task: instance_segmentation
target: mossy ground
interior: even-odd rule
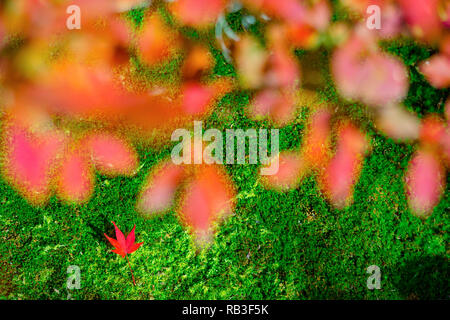
[[[356,186],[354,204],[343,210],[334,210],[322,197],[313,176],[306,178],[298,189],[283,193],[265,190],[258,181],[258,166],[236,165],[226,167],[238,190],[237,208],[234,213],[220,228],[214,242],[208,250],[197,251],[190,236],[178,221],[174,212],[147,220],[135,211],[136,197],[149,170],[170,153],[171,145],[161,150],[143,149],[139,151],[142,168],[134,178],[108,178],[98,175],[94,195],[90,202],[81,206],[68,206],[53,198],[47,206],[38,208],[31,206],[4,182],[0,181],[0,298],[17,299],[66,299],[70,296],[75,299],[407,299],[449,298],[448,240],[450,204],[449,177],[443,199],[428,219],[423,221],[411,214],[407,207],[403,179],[414,146],[396,143],[378,134],[367,123],[366,128],[372,144],[372,151],[365,160],[361,178]],[[406,104],[419,113],[442,112],[441,101],[449,92],[433,90],[415,71],[415,63],[430,54],[428,50],[409,44],[400,43],[386,49],[401,56],[410,67],[413,85]],[[267,127],[268,123],[250,121],[243,111],[249,100],[247,92],[231,92],[224,97],[204,126],[221,129],[236,128]],[[137,287],[133,286],[126,260],[110,252],[111,247],[102,233],[113,234],[111,221],[115,221],[120,228],[127,232],[136,224],[136,240],[145,244],[129,257],[135,273]],[[293,123],[280,130],[280,149],[290,149],[300,146],[308,108],[303,108]],[[81,267],[81,290],[66,290],[67,269],[71,264]],[[368,290],[366,283],[368,276],[366,269],[371,265],[380,266],[382,276],[380,290]],[[233,75],[233,68],[214,50],[218,62],[213,72],[218,75]],[[333,101],[337,99],[331,86],[323,92]]]

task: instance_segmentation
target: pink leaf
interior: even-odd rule
[[[309,24],[319,31],[323,31],[329,26],[331,17],[331,10],[329,2],[326,0],[320,0],[315,2],[311,8],[308,11],[306,18]]]
[[[442,150],[444,157],[444,158],[446,161],[447,167],[449,167],[450,169],[450,126],[449,126],[446,131],[442,138],[441,142]]]
[[[183,96],[182,101],[182,108],[185,113],[191,115],[197,115],[205,113],[208,109],[208,106],[214,97],[214,93],[212,91],[209,87],[196,82],[188,82],[183,85],[182,92]]]
[[[268,117],[278,125],[285,125],[295,117],[296,108],[295,101],[295,93],[288,89],[281,90],[268,88],[258,92],[252,101],[249,107],[249,112],[251,117],[257,119]]]
[[[69,151],[62,163],[58,171],[57,192],[60,198],[69,202],[82,203],[88,201],[93,191],[94,177],[91,167],[91,165],[82,150],[75,151]]]
[[[50,182],[54,168],[56,164],[57,156],[62,150],[64,143],[64,136],[55,131],[51,131],[43,133],[38,136],[29,132],[24,128],[18,125],[13,125],[6,129],[4,140],[5,158],[5,162],[4,166],[6,175],[13,185],[15,185],[28,200],[35,204],[41,204],[47,199],[50,194]]]
[[[426,78],[434,87],[439,88],[446,88],[450,86],[450,57],[438,54],[434,56],[420,64],[419,68]]]
[[[352,202],[354,185],[358,181],[362,167],[363,155],[367,148],[367,142],[365,136],[356,128],[350,124],[344,124],[340,129],[338,134],[337,151],[325,171],[321,176],[320,182],[325,193],[333,205],[338,208],[342,208],[348,205]]]
[[[446,131],[445,125],[443,121],[439,117],[431,115],[426,117],[422,122],[420,133],[420,140],[423,144],[434,145],[439,145],[442,140],[444,139]]]
[[[149,65],[153,65],[161,62],[168,57],[177,46],[178,44],[178,36],[171,29],[167,28],[159,15],[153,14],[145,21],[142,33],[139,38],[138,43],[139,52],[142,54],[143,61]]]
[[[447,35],[443,37],[440,43],[440,53],[445,56],[450,57],[450,35]],[[450,10],[449,12],[449,20],[450,18]],[[450,2],[449,4],[449,10],[450,8]]]
[[[413,35],[418,38],[430,41],[436,40],[442,32],[442,24],[438,12],[439,0],[397,0]]]
[[[199,243],[210,242],[216,224],[232,212],[234,208],[234,199],[235,193],[226,174],[218,166],[212,165],[204,165],[197,168],[192,180],[187,187],[179,212],[182,220],[192,231]]]
[[[87,143],[91,151],[92,160],[96,168],[101,174],[112,175],[123,175],[130,176],[134,174],[137,169],[138,162],[136,152],[123,140],[112,135],[106,134],[92,134],[86,138]]]
[[[150,175],[141,195],[137,206],[140,212],[147,214],[162,212],[170,208],[173,204],[176,191],[179,187],[185,176],[185,167],[169,163],[167,163],[154,170],[154,172]]]
[[[413,113],[409,111],[403,106],[394,104],[381,108],[378,111],[376,122],[378,129],[379,129],[390,137],[396,140],[415,140],[419,138],[420,126],[420,121],[418,117]]]
[[[295,0],[286,0],[282,1],[276,0],[267,0],[263,1],[259,0],[245,0],[249,5],[260,11],[262,11],[271,16],[282,19],[287,22],[294,23],[303,23],[307,13],[306,7],[299,1]]]
[[[442,166],[439,161],[438,157],[433,153],[425,150],[420,150],[415,153],[410,163],[406,177],[406,186],[409,204],[413,213],[421,217],[429,215],[434,207],[437,205],[444,189],[445,182],[444,181],[445,174]]]
[[[331,113],[325,109],[321,109],[314,113],[308,126],[308,130],[305,136],[302,148],[303,155],[309,166],[318,170],[322,170],[328,162],[331,152],[331,126],[330,128]]]
[[[262,182],[266,187],[275,189],[281,191],[283,191],[296,188],[300,183],[302,178],[305,174],[307,169],[305,161],[302,158],[298,153],[292,152],[286,151],[288,152],[282,152],[278,157],[278,159],[272,159],[274,160],[278,160],[279,164],[279,168],[277,173],[273,175],[262,176]]]
[[[350,40],[335,52],[332,59],[332,72],[338,88],[341,94],[346,98],[352,100],[358,100],[369,105],[376,106],[382,106],[402,100],[406,96],[408,89],[408,80],[405,66],[398,59],[375,50],[376,44],[374,37],[367,30],[359,28],[350,39]]]
[[[202,0],[178,0],[172,3],[171,3],[169,7],[174,16],[184,24],[196,27],[204,27],[215,22],[220,14],[225,8],[227,2],[223,0],[210,0],[206,1]]]
[[[289,51],[285,48],[281,48],[277,46],[269,57],[269,70],[266,75],[265,84],[271,87],[294,87],[299,84],[300,80],[300,74],[299,67],[294,58],[290,55]]]
[[[445,113],[447,121],[448,126],[450,126],[450,98],[449,98],[446,103],[445,108]]]

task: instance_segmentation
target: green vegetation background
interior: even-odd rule
[[[239,191],[236,212],[220,228],[213,245],[207,250],[197,251],[190,236],[179,223],[174,212],[151,219],[145,219],[135,211],[136,196],[149,170],[170,153],[171,145],[161,150],[139,150],[141,169],[136,177],[111,179],[98,175],[94,196],[90,202],[82,206],[66,205],[53,198],[47,206],[39,208],[31,206],[0,179],[0,299],[166,299],[449,299],[448,233],[450,205],[449,180],[442,200],[428,220],[422,221],[411,214],[407,207],[402,179],[415,146],[396,143],[378,134],[367,120],[366,108],[356,105],[344,105],[345,109],[368,133],[372,141],[372,152],[365,160],[361,178],[356,187],[354,204],[343,210],[335,210],[323,199],[313,177],[307,178],[298,189],[282,194],[265,190],[258,182],[258,166],[226,166]],[[432,89],[417,72],[415,64],[431,55],[434,51],[403,40],[386,43],[386,50],[401,57],[409,67],[411,86],[406,105],[419,114],[442,111],[443,102],[450,92]],[[231,92],[223,98],[205,126],[223,129],[232,128],[268,127],[268,123],[251,121],[242,112],[249,99],[248,92]],[[133,286],[126,260],[110,252],[111,247],[102,233],[115,234],[110,221],[114,221],[126,233],[136,224],[136,238],[145,244],[129,257],[135,273],[137,287]],[[299,113],[297,120],[280,131],[280,149],[290,149],[300,146],[309,109],[305,106]],[[67,269],[71,264],[81,267],[81,290],[66,290]],[[381,290],[368,290],[366,268],[371,265],[379,265],[382,275]],[[214,75],[234,76],[234,69],[225,62],[220,53],[212,48],[216,61]],[[329,80],[322,92],[323,98],[343,106]],[[232,14],[228,19],[233,28],[239,28],[239,14]],[[157,77],[171,77],[174,73],[164,68],[156,72]],[[201,37],[193,29],[182,29],[184,33],[195,39]],[[328,68],[326,52],[318,55],[321,65]],[[142,19],[142,11],[132,11],[131,17],[138,22]],[[257,25],[251,30],[257,35],[261,26]],[[297,54],[301,59],[304,52],[298,50]]]

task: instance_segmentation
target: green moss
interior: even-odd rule
[[[136,8],[138,9],[133,9],[126,13],[128,19],[129,18],[136,26],[140,26],[142,23],[145,15],[146,9],[144,8]]]

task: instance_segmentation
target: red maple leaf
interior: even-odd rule
[[[112,223],[114,224],[116,236],[116,239],[114,239],[105,234],[104,235],[115,248],[112,252],[116,253],[124,258],[126,258],[129,265],[134,285],[136,286],[133,273],[127,254],[130,254],[136,251],[144,242],[139,243],[135,243],[135,225],[126,238],[120,229],[116,225],[113,221]]]

